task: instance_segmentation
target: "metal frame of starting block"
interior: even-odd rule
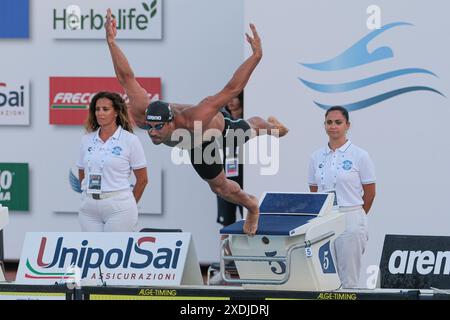
[[[8,208],[4,207],[0,204],[0,231],[1,233],[3,229],[3,228],[7,225],[9,221],[9,217]],[[3,260],[3,256],[0,256],[0,282],[2,282],[6,281],[4,273],[5,272],[3,263],[2,258]],[[0,247],[1,245],[0,252],[4,253],[3,252],[3,241],[4,240],[0,239]],[[2,235],[0,232],[0,236],[2,236]]]
[[[337,271],[332,242],[345,230],[345,215],[333,209],[334,193],[302,193],[266,192],[260,200],[260,214],[257,234],[252,237],[245,235],[242,230],[244,219],[222,229],[220,234],[226,234],[230,236],[222,241],[222,247],[220,261],[221,274],[225,282],[232,284],[242,284],[244,288],[257,289],[312,291],[335,290],[341,286]],[[235,261],[240,279],[234,279],[228,278],[225,272],[225,265],[226,261]],[[228,245],[233,255],[226,255],[225,249]]]

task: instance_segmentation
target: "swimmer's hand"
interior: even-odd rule
[[[108,8],[107,11],[105,26],[106,34],[106,38],[108,42],[109,43],[114,42],[115,39],[117,35],[117,23],[116,19],[112,17],[111,10],[112,9]]]

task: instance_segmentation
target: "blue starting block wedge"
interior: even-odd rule
[[[337,273],[333,248],[333,240],[345,230],[345,214],[333,210],[334,193],[293,193],[267,192],[262,197],[260,203],[260,214],[256,236],[250,237],[243,233],[243,220],[221,229],[220,233],[230,235],[222,243],[221,258],[220,265],[223,279],[229,283],[238,283],[247,288],[258,289],[313,291],[334,290],[339,288],[341,284]],[[223,269],[226,261],[235,261],[240,279],[228,279]],[[231,255],[225,255],[225,247],[230,247]]]

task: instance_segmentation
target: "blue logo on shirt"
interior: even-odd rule
[[[0,38],[29,38],[29,0],[2,0],[0,3]]]
[[[349,160],[345,160],[343,163],[342,167],[343,169],[349,171],[347,170],[351,170],[352,166],[352,162]]]
[[[114,147],[112,150],[112,154],[117,155],[115,156],[120,156],[122,151],[122,148],[118,146]]]

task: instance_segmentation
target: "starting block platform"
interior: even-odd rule
[[[258,230],[255,236],[250,237],[243,233],[243,220],[221,229],[220,233],[230,236],[222,242],[221,259],[220,259],[222,278],[229,284],[242,284],[246,289],[314,291],[337,290],[341,285],[337,272],[333,250],[333,241],[345,230],[345,213],[341,213],[333,209],[334,193],[294,193],[266,192],[261,199]],[[224,271],[225,263],[231,261],[235,262],[240,279],[234,279],[228,278]],[[233,255],[225,255],[227,246]]]

